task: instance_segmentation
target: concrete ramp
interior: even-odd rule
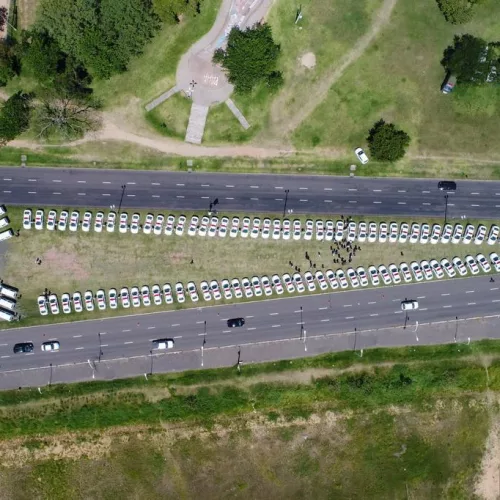
[[[225,102],[227,106],[238,120],[244,129],[247,130],[250,126],[250,125],[244,116],[234,103],[229,97]]]
[[[193,103],[191,109],[187,130],[185,138],[185,141],[196,144],[201,144],[205,127],[207,115],[209,110],[208,106]]]
[[[150,111],[162,103],[180,90],[179,89],[176,85],[169,90],[158,97],[149,103],[145,106],[146,111]]]

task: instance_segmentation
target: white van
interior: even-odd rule
[[[7,217],[0,219],[0,228],[2,228],[8,226],[10,223],[10,221],[8,217]]]
[[[0,241],[3,241],[8,239],[14,236],[14,233],[12,229],[10,229],[6,231],[0,233]]]
[[[9,321],[9,322],[14,320],[16,317],[15,313],[0,308],[0,319],[2,320]]]
[[[15,309],[16,305],[16,301],[6,297],[0,296],[0,308],[2,308],[6,310],[12,311]]]
[[[5,284],[0,284],[0,295],[4,297],[7,297],[13,300],[16,300],[18,295],[19,290],[18,289]]]

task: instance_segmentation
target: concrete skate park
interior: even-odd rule
[[[271,0],[223,0],[222,4],[214,24],[209,32],[193,45],[182,57],[178,66],[176,76],[176,85],[146,105],[146,111],[150,111],[176,93],[181,92],[192,101],[190,116],[185,138],[186,142],[201,144],[207,116],[211,105],[225,102],[228,107],[238,120],[243,128],[247,129],[251,126],[230,98],[234,89],[222,68],[212,62],[214,52],[219,48],[224,48],[227,42],[227,38],[232,28],[237,27],[243,29],[253,25],[263,20],[271,4]]]

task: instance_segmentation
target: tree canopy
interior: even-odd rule
[[[153,0],[153,9],[163,22],[174,24],[179,22],[182,15],[194,16],[200,13],[201,9],[201,0]]]
[[[462,24],[470,21],[473,17],[475,5],[481,2],[481,0],[437,0],[438,5],[446,20],[452,24]]]
[[[31,103],[32,95],[19,91],[8,99],[4,104],[0,111],[0,141],[5,144],[5,143],[14,139],[28,128],[30,121]]]
[[[444,56],[441,62],[445,69],[456,76],[458,81],[464,83],[482,83],[486,82],[490,73],[492,65],[498,62],[498,50],[495,44],[489,44],[484,40],[468,34],[455,36],[453,46],[449,46],[444,52]]]
[[[406,154],[406,149],[410,142],[410,138],[408,134],[402,130],[396,128],[394,124],[388,123],[381,119],[373,127],[369,132],[367,140],[370,150],[371,155],[375,160],[390,162],[394,162],[402,158]]]
[[[44,27],[64,52],[82,62],[92,75],[101,78],[107,78],[114,74],[125,70],[131,57],[142,52],[144,45],[154,34],[159,25],[159,19],[153,11],[150,0],[43,0],[40,10],[39,25]]]
[[[16,49],[15,45],[9,40],[0,41],[0,87],[6,85],[8,81],[20,72],[20,67],[19,60],[17,56]]]
[[[280,52],[280,46],[273,41],[271,27],[267,24],[257,24],[243,31],[236,27],[232,29],[229,35],[226,50],[218,49],[215,53],[213,59],[215,63],[220,63],[227,72],[229,81],[234,85],[237,92],[250,92],[259,82],[265,82],[273,91],[282,84],[282,74],[276,70],[277,63]]]

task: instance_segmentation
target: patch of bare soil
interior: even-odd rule
[[[500,423],[497,419],[492,426],[486,443],[485,450],[481,464],[481,470],[475,486],[475,494],[479,497],[485,500],[497,500],[500,496]]]
[[[65,275],[71,274],[77,280],[86,280],[89,278],[89,274],[77,260],[75,254],[65,252],[63,253],[54,247],[43,254],[42,259],[44,266],[50,267],[56,275],[62,273]]]
[[[314,53],[312,52],[307,52],[307,53],[303,55],[300,59],[300,64],[308,69],[313,69],[316,65],[316,57]]]

